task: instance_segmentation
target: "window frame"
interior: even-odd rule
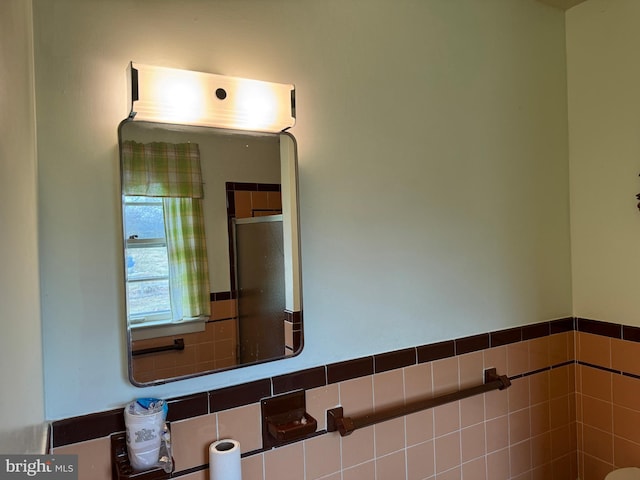
[[[123,232],[125,236],[124,240],[125,252],[125,285],[127,301],[128,305],[127,312],[131,311],[129,296],[129,288],[131,284],[159,280],[167,280],[169,285],[168,301],[169,305],[169,310],[164,310],[156,313],[152,312],[145,312],[137,314],[132,314],[128,313],[127,318],[130,327],[135,328],[168,324],[173,323],[174,317],[174,306],[173,302],[171,270],[170,265],[167,265],[169,272],[165,275],[152,275],[131,279],[126,263],[129,249],[152,248],[164,248],[166,254],[168,259],[168,247],[166,237],[150,238],[139,238],[134,234],[127,237],[125,232]],[[143,201],[131,201],[130,198],[145,198],[144,196],[134,195],[123,195],[123,214],[125,218],[125,226],[127,216],[126,211],[127,207],[131,206],[142,207],[161,207],[163,212],[162,223],[164,229],[167,227],[164,219],[164,204],[161,197],[145,197],[153,200]]]

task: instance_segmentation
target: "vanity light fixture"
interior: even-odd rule
[[[134,120],[202,126],[277,133],[292,127],[295,123],[295,87],[290,84],[282,84],[162,67],[132,63],[128,67],[130,118]]]

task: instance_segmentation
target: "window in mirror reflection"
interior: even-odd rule
[[[198,145],[189,143],[174,144],[163,142],[141,143],[126,141],[122,147],[126,259],[127,265],[127,300],[130,326],[172,322],[203,321],[210,317],[210,308],[208,268],[202,201],[204,197]],[[161,260],[157,266],[151,265],[154,259]]]
[[[168,259],[164,219],[164,211],[161,198],[137,196],[124,196],[124,205],[126,260],[126,272],[127,294],[130,324],[136,324],[171,320],[173,317],[171,308],[170,283]]]

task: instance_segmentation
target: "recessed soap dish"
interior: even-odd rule
[[[306,410],[305,392],[302,390],[279,396],[262,399],[263,436],[263,448],[267,448],[303,438],[315,432],[317,428],[317,421]]]
[[[279,441],[284,442],[297,439],[315,431],[317,427],[317,421],[302,409],[296,409],[295,411],[273,416],[267,418],[268,431],[273,437]]]

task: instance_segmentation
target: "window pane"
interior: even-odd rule
[[[153,203],[162,204],[162,197],[137,196],[132,196],[128,195],[126,196],[125,197],[125,202],[128,203]]]
[[[129,305],[128,306],[128,312],[130,316],[139,316],[152,313],[170,312],[169,287],[169,281],[168,280],[155,280],[127,283]]]
[[[153,238],[165,238],[163,211],[162,203],[153,205],[139,204],[125,204],[125,238],[129,238],[133,235],[137,235],[138,239]]]
[[[128,248],[126,252],[126,257],[127,279],[132,280],[143,279],[151,277],[168,277],[169,273],[168,264],[167,250],[165,246],[159,246],[155,247],[133,248]]]

